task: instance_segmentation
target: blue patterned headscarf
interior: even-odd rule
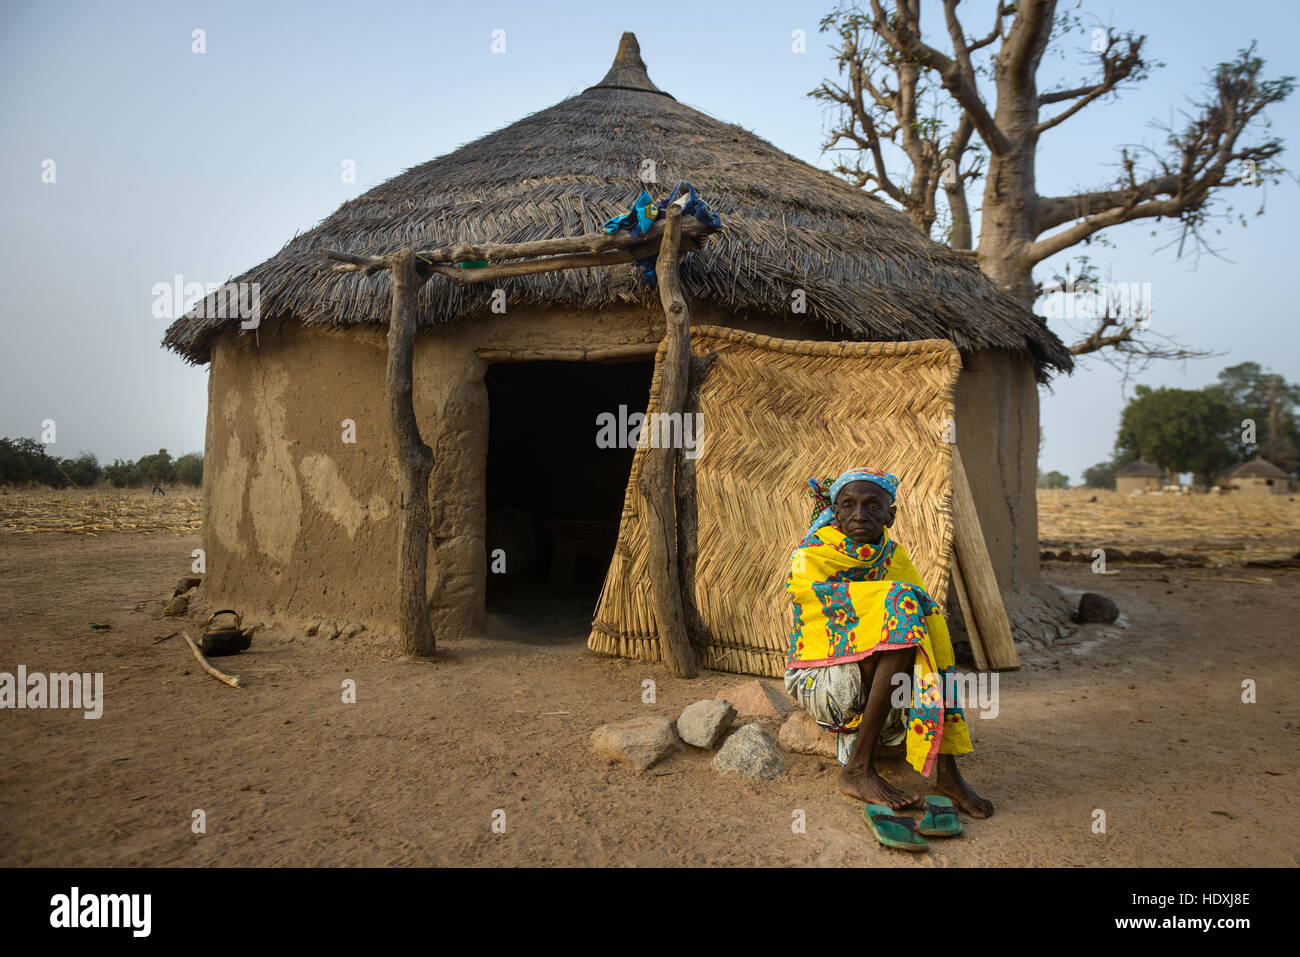
[[[816,504],[816,510],[807,534],[811,534],[820,528],[833,523],[834,518],[834,503],[845,486],[853,482],[862,481],[874,483],[888,492],[892,504],[896,496],[899,479],[893,474],[869,467],[846,470],[836,480],[809,478],[809,493]]]

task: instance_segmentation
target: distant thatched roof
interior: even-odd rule
[[[386,324],[390,312],[390,274],[335,273],[316,248],[380,255],[407,246],[428,248],[463,241],[516,242],[597,232],[609,217],[625,213],[642,186],[639,177],[644,160],[654,160],[657,178],[652,194],[666,193],[680,178],[692,181],[723,220],[723,230],[683,262],[681,277],[688,296],[737,313],[788,316],[793,289],[806,293],[806,319],[846,339],[885,340],[951,339],[961,350],[1003,349],[1032,357],[1040,375],[1073,367],[1069,353],[1043,322],[997,288],[974,264],[922,236],[899,212],[825,171],[814,168],[746,131],[681,104],[650,82],[634,36],[625,33],[613,66],[600,84],[439,158],[414,168],[346,203],[315,228],[292,239],[278,254],[233,281],[259,283],[262,319],[289,318],[307,325]],[[658,303],[655,289],[639,285],[632,265],[515,277],[503,282],[509,304],[594,308],[623,303]],[[423,286],[417,306],[425,325],[489,312],[490,288],[457,285],[435,279]],[[162,342],[192,363],[207,362],[212,339],[240,321],[220,318],[213,301],[198,319],[192,311],[171,325]]]
[[[1242,464],[1226,473],[1226,477],[1234,479],[1243,478],[1285,478],[1286,474],[1282,469],[1261,458],[1258,457]]]
[[[1137,460],[1116,473],[1116,477],[1153,477],[1166,478],[1166,472],[1155,466],[1143,460]]]

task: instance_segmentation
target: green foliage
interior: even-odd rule
[[[1048,489],[1065,489],[1069,487],[1069,477],[1063,473],[1054,470],[1047,473],[1042,473],[1039,469],[1039,475],[1036,487]]]
[[[99,482],[102,472],[95,455],[83,452],[76,458],[57,458],[48,454],[44,445],[31,438],[0,438],[0,484],[24,484],[33,483],[58,488],[70,486],[89,487]]]
[[[204,460],[200,453],[189,453],[174,461],[164,448],[137,461],[114,460],[111,465],[101,466],[93,453],[83,452],[74,458],[57,458],[49,455],[44,445],[31,438],[0,438],[0,484],[36,484],[56,488],[72,486],[90,488],[104,481],[118,488],[176,484],[201,486]]]
[[[75,459],[63,459],[61,465],[67,479],[71,480],[78,488],[89,488],[98,484],[104,471],[99,464],[96,456],[92,453],[84,452]]]
[[[1282,376],[1264,372],[1258,363],[1246,362],[1221,370],[1218,383],[1207,388],[1230,406],[1237,424],[1236,433],[1230,441],[1236,455],[1235,461],[1245,461],[1257,455],[1289,472],[1300,464],[1300,424],[1294,410],[1300,402],[1300,386],[1289,384]],[[1252,444],[1242,443],[1242,434],[1247,419],[1255,423],[1256,441]]]
[[[20,484],[32,482],[56,487],[67,482],[58,472],[58,461],[46,453],[45,446],[31,438],[8,439],[3,437],[0,441],[0,482],[7,484]]]
[[[108,482],[117,488],[134,487],[141,484],[138,471],[135,462],[115,459],[113,463],[104,467],[104,475]]]
[[[135,464],[136,470],[142,485],[161,485],[173,483],[174,464],[172,458],[166,449],[160,449],[157,453],[141,457]]]
[[[1236,458],[1229,440],[1235,425],[1232,409],[1222,397],[1209,390],[1155,389],[1140,385],[1135,388],[1135,396],[1123,411],[1117,445],[1121,453],[1144,459],[1170,473],[1192,472],[1207,485]]]
[[[198,453],[189,453],[175,460],[173,473],[175,482],[179,484],[198,487],[202,485],[203,469],[203,456]]]
[[[1083,475],[1085,487],[1091,488],[1115,490],[1116,486],[1116,474],[1123,466],[1114,459],[1098,463],[1084,470]]]

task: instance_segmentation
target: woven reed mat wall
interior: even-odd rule
[[[692,352],[720,354],[702,388],[696,461],[699,511],[699,553],[695,593],[702,616],[712,631],[712,642],[700,663],[704,668],[774,677],[783,674],[788,654],[790,603],[783,586],[790,555],[809,525],[813,502],[806,493],[808,477],[836,476],[849,467],[871,465],[900,476],[894,537],[906,547],[920,575],[938,602],[947,594],[951,532],[951,447],[945,439],[945,423],[953,419],[953,391],[961,363],[957,348],[947,340],[878,343],[793,341],[713,326],[692,329]],[[594,618],[588,648],[601,653],[652,661],[661,659],[646,567],[644,503],[636,487],[646,449],[635,452],[617,543]],[[648,411],[657,411],[663,352],[661,347],[653,376]]]

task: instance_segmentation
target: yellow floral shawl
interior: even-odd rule
[[[955,688],[955,661],[945,619],[929,595],[903,547],[891,539],[887,529],[879,544],[857,545],[830,524],[813,530],[793,552],[785,586],[792,599],[794,616],[790,639],[789,668],[821,667],[858,661],[873,653],[910,646],[917,649],[913,664],[914,680],[908,714],[907,759],[921,774],[930,775],[938,753],[962,754],[974,750]],[[944,687],[952,698],[945,708]]]

